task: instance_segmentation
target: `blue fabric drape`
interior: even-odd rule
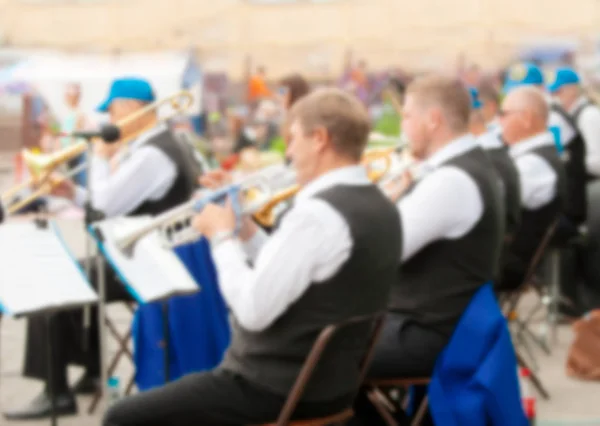
[[[166,302],[157,302],[140,306],[134,317],[133,324],[134,358],[136,369],[136,385],[142,391],[164,384],[164,363],[162,303],[168,303],[168,318],[170,337],[169,353],[170,363],[170,379],[174,380],[186,374],[211,369],[219,364],[230,340],[230,334],[227,309],[218,287],[216,272],[207,243],[204,239],[196,243],[176,248],[176,252],[201,288],[200,292],[193,295],[174,297]]]
[[[490,284],[487,284],[476,294],[461,319],[448,345],[438,359],[429,388],[429,396],[430,410],[435,424],[447,426],[524,426],[528,425],[522,406],[519,387],[516,358],[506,321],[499,307]]]

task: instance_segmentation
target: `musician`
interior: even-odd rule
[[[326,325],[339,323],[351,317],[374,313],[385,309],[391,285],[396,279],[397,261],[400,256],[400,230],[398,213],[378,188],[371,183],[360,161],[369,133],[369,116],[358,100],[338,89],[320,89],[299,100],[291,109],[290,141],[286,152],[298,174],[298,182],[301,187],[292,207],[282,219],[280,226],[269,236],[247,219],[239,236],[233,234],[235,219],[230,206],[210,205],[194,218],[194,227],[210,239],[222,293],[232,312],[232,342],[222,362],[214,371],[192,374],[167,385],[119,401],[110,408],[104,419],[105,426],[168,424],[172,425],[195,424],[207,426],[259,424],[276,419],[317,335]],[[343,332],[348,338],[343,348],[335,336],[309,383],[295,413],[295,419],[333,414],[351,405],[358,383],[357,364],[362,357],[370,328],[357,327]],[[254,269],[248,267],[247,260],[253,260]]]
[[[541,91],[537,88],[524,86],[510,92],[503,103],[500,123],[502,128],[502,136],[510,148],[510,154],[514,159],[520,177],[522,218],[521,224],[504,262],[501,281],[498,287],[502,290],[514,289],[522,284],[529,264],[536,250],[550,226],[559,216],[562,210],[566,180],[564,167],[555,148],[553,134],[547,130],[549,107]]]
[[[176,140],[165,124],[158,122],[156,111],[151,112],[121,128],[122,143],[113,145],[96,142],[92,163],[91,184],[91,208],[109,217],[124,215],[156,215],[189,199],[196,187],[197,177],[182,141]],[[46,387],[40,396],[22,410],[5,413],[6,419],[21,420],[44,417],[50,414],[49,390],[47,386],[47,340],[52,341],[54,366],[52,374],[58,414],[70,414],[78,412],[74,393],[90,393],[96,390],[100,370],[98,326],[96,309],[92,309],[87,352],[82,352],[82,310],[61,312],[53,317],[52,336],[47,336],[47,325],[44,317],[32,317],[28,322],[24,376],[45,381]],[[116,79],[112,84],[107,99],[97,108],[101,112],[109,112],[111,122],[115,123],[144,107],[155,100],[153,89],[147,81],[139,78]],[[108,267],[106,273],[107,301],[130,300],[130,297],[113,272]],[[86,190],[66,180],[54,193],[69,198],[82,206],[86,198]],[[82,364],[86,369],[85,374],[72,390],[67,382],[67,367],[69,363]],[[125,149],[118,150],[130,138],[134,138]]]
[[[583,92],[581,85],[580,78],[576,71],[569,67],[564,67],[556,70],[552,75],[552,80],[547,82],[547,90],[569,115],[577,130],[581,135],[585,144],[586,152],[586,165],[588,180],[596,179],[600,177],[600,108],[591,101]]]
[[[504,234],[504,214],[501,190],[494,167],[469,130],[471,103],[470,94],[460,81],[436,75],[429,75],[417,79],[408,85],[403,108],[403,128],[408,138],[413,156],[421,162],[422,176],[417,182],[406,174],[395,187],[387,188],[400,213],[403,242],[398,278],[392,290],[387,321],[376,348],[369,376],[375,378],[427,377],[432,373],[437,357],[447,344],[460,317],[479,288],[494,279]],[[381,421],[362,391],[355,406],[361,425],[378,425]]]
[[[566,239],[577,234],[577,227],[585,222],[587,214],[586,167],[586,148],[582,136],[564,108],[550,97],[545,91],[544,80],[541,70],[536,65],[530,64],[516,65],[511,68],[505,87],[505,93],[509,93],[512,89],[522,86],[535,86],[546,93],[545,97],[550,109],[548,121],[549,128],[553,133],[563,162],[565,166],[567,185],[564,214],[559,227],[560,240]]]
[[[504,197],[504,202],[506,217],[506,227],[505,229],[507,240],[511,240],[520,223],[521,208],[520,201],[520,191],[518,173],[514,163],[502,138],[498,136],[496,129],[490,130],[486,124],[485,117],[483,113],[483,104],[480,100],[478,90],[474,88],[469,88],[472,100],[472,109],[470,123],[471,134],[475,135],[480,146],[486,153],[493,164],[501,180]]]

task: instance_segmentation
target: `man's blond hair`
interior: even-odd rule
[[[449,127],[455,132],[464,132],[468,130],[471,111],[471,97],[466,87],[458,79],[436,74],[430,74],[418,78],[408,85],[405,95],[414,97],[416,103],[424,107],[436,107],[441,110],[446,120]]]
[[[355,160],[360,159],[367,144],[371,126],[367,110],[355,96],[336,88],[322,88],[314,91],[297,101],[290,111],[290,119],[299,121],[305,133],[311,132],[321,127],[325,129],[335,150],[340,154]]]

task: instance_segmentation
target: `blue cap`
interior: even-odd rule
[[[525,63],[523,64],[517,64],[512,66],[508,71],[508,72],[503,91],[507,93],[514,88],[525,85],[544,85],[544,78],[541,69],[536,65],[532,63]]]
[[[554,93],[562,87],[566,85],[576,84],[580,84],[580,79],[578,74],[572,68],[566,67],[562,67],[564,68],[559,68],[552,72],[547,73],[547,77],[546,79],[547,85],[547,89],[550,93]]]
[[[482,104],[479,98],[478,91],[475,87],[470,87],[469,90],[472,102],[471,105],[473,110],[478,110],[482,108]]]
[[[117,99],[127,99],[136,100],[144,102],[152,102],[156,99],[152,87],[148,81],[140,78],[120,78],[122,79],[117,79],[112,82],[108,96],[97,108],[97,112],[107,112],[111,103]]]

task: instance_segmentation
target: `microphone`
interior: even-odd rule
[[[88,140],[94,138],[99,138],[103,139],[107,143],[114,143],[118,141],[121,136],[121,132],[119,127],[113,124],[106,124],[101,126],[98,130],[93,130],[77,131],[70,133],[65,133],[59,135],[64,136],[76,138],[82,138]]]

